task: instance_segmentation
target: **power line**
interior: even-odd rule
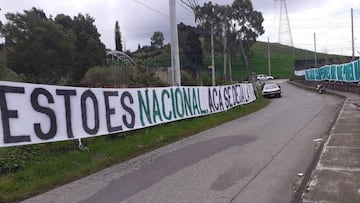
[[[169,16],[151,7],[137,0],[134,0],[135,2],[153,11],[167,18],[169,18]]]
[[[191,9],[192,9],[191,5],[183,0],[180,0],[181,4],[182,2],[183,4]]]
[[[181,1],[177,0],[178,5],[180,6],[186,11],[190,14],[193,15],[194,14],[192,10],[189,10],[189,9],[185,3],[183,2],[185,1],[179,0]]]
[[[187,2],[183,0],[180,0],[183,4],[190,8],[192,11],[193,12],[195,13],[195,8],[199,6],[199,4],[197,0],[187,0]]]
[[[199,4],[197,0],[188,0],[188,1],[192,8],[200,7],[199,6]]]

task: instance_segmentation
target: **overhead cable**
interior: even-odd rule
[[[135,2],[153,11],[165,17],[169,18],[169,16],[151,7],[137,0],[134,0]]]

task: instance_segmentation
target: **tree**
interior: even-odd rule
[[[7,13],[6,16],[8,22],[2,26],[1,33],[5,38],[5,44],[7,56],[7,63],[8,67],[17,73],[24,75],[27,81],[51,84],[55,84],[73,81],[78,82],[81,80],[87,69],[97,65],[102,65],[106,59],[105,47],[100,40],[100,36],[94,24],[94,19],[87,15],[85,16],[81,14],[72,18],[63,14],[57,15],[55,19],[47,18],[45,13],[41,9],[33,8],[23,13]]]
[[[224,73],[224,79],[226,82],[227,78],[227,61],[228,53],[230,50],[228,47],[228,41],[231,29],[230,29],[232,25],[231,12],[231,7],[228,5],[224,6],[220,6],[219,11],[221,18],[222,29],[223,47],[223,55]],[[230,56],[231,58],[231,54],[230,52]],[[230,75],[230,79],[232,78]]]
[[[222,17],[220,7],[218,4],[213,5],[212,2],[209,2],[204,4],[202,7],[198,6],[194,8],[195,16],[195,20],[198,24],[198,28],[202,30],[202,34],[204,35],[206,43],[210,41],[210,36],[212,31],[215,36],[221,36],[222,26],[221,20],[222,22]]]
[[[250,77],[250,68],[247,60],[251,46],[256,42],[256,38],[264,33],[264,29],[262,25],[264,19],[261,12],[255,11],[253,9],[252,4],[250,0],[234,0],[232,7],[232,19],[236,22],[236,26],[238,27],[236,36],[239,41],[240,47],[246,66],[248,74],[248,77]]]
[[[239,43],[240,47],[245,63],[248,64],[247,62],[247,58],[249,54],[250,47],[256,42],[256,38],[265,32],[262,25],[264,19],[261,13],[253,10],[252,4],[250,0],[234,0],[231,7],[227,6],[220,6],[216,4],[214,5],[210,2],[205,4],[201,7],[199,6],[194,8],[195,14],[195,21],[199,23],[199,27],[206,30],[206,33],[210,33],[211,27],[213,27],[213,32],[215,36],[221,36],[227,39],[232,37],[232,31],[236,33],[235,38],[236,42]],[[224,52],[225,53],[227,49],[224,47],[227,47],[227,40],[223,40]],[[236,29],[230,29],[234,23],[236,25]],[[250,77],[250,69],[247,64],[247,69],[249,75]],[[232,48],[235,47],[231,44]],[[205,37],[206,39],[210,37]]]
[[[24,11],[24,14],[16,13],[18,14],[7,13],[6,17],[8,21],[4,26],[1,33],[5,36],[5,40],[7,55],[7,65],[17,73],[21,73],[25,75],[28,81],[43,83],[57,83],[61,80],[68,78],[70,75],[71,66],[74,61],[74,37],[72,33],[62,28],[62,27],[46,17],[45,13],[39,9],[33,8],[28,11]]]
[[[72,30],[73,25],[72,18],[70,16],[62,14],[58,14],[55,18],[55,22],[58,24],[59,24],[64,28],[68,30]]]
[[[63,14],[56,15],[55,21],[66,29],[72,32],[75,36],[75,62],[73,65],[74,67],[72,75],[75,82],[80,82],[83,77],[88,69],[92,67],[101,65],[105,63],[106,55],[105,49],[105,45],[100,41],[100,35],[97,30],[96,26],[94,24],[95,20],[87,14],[85,15],[79,14],[72,19],[68,16],[64,16]]]
[[[257,37],[261,35],[265,32],[262,24],[264,20],[261,12],[255,11],[253,9],[252,4],[250,0],[234,0],[232,7],[232,18],[236,24],[237,29],[237,33],[238,39],[243,41],[244,49],[248,54],[251,47],[256,41]]]
[[[1,31],[3,28],[3,24],[1,20],[0,21],[0,37],[2,37]]]
[[[194,27],[185,25],[186,24],[181,23],[179,25],[178,23],[179,41],[179,46],[182,59],[181,61],[182,65],[192,69],[195,70],[202,66],[203,64],[203,54],[200,39],[199,41],[200,34],[198,30]]]
[[[158,31],[156,31],[151,38],[151,47],[157,48],[161,48],[163,47],[164,37],[163,33]]]
[[[115,26],[115,41],[116,49],[114,50],[119,51],[123,51],[122,42],[120,28],[118,21],[116,21]]]
[[[222,25],[223,19],[223,13],[220,6],[217,4],[213,5],[210,1],[209,3],[204,3],[203,7],[198,6],[194,8],[195,14],[195,21],[199,23],[199,28],[203,30],[203,32],[205,44],[206,49],[210,50],[211,49],[210,44],[211,35],[213,35],[214,43],[212,48],[214,48],[214,51],[217,51],[216,48],[220,48],[221,44],[217,47],[216,44],[218,37],[216,36],[221,36],[222,32],[223,24]]]

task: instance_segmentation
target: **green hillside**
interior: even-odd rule
[[[307,50],[294,48],[276,43],[270,43],[271,58],[271,73],[274,77],[279,78],[289,78],[293,76],[294,70],[294,60],[314,60],[314,52],[309,51]],[[268,74],[268,56],[267,43],[263,42],[257,42],[251,47],[251,51],[249,60],[251,72],[256,73],[261,73]],[[238,52],[233,60],[232,68],[232,72],[233,80],[238,80],[246,78],[247,74],[246,68],[241,56]],[[223,74],[223,57],[221,53],[216,59],[215,64],[217,70],[217,74],[220,78]],[[332,55],[317,53],[317,59],[340,58],[345,58],[342,56]],[[208,56],[206,61],[210,61]]]
[[[314,60],[314,52],[302,49],[294,48],[276,43],[270,43],[271,57],[271,74],[277,78],[289,78],[293,77],[294,68],[294,60]],[[268,74],[268,58],[267,43],[258,41],[252,46],[249,60],[251,72],[258,73]],[[234,81],[241,80],[247,78],[247,71],[240,52],[238,52],[232,59],[232,77]],[[170,57],[170,49],[168,46],[160,55],[147,60],[146,64],[151,67],[158,66],[171,66]],[[223,65],[223,52],[215,52],[215,63],[217,80],[221,80],[224,74]],[[205,72],[211,63],[210,52],[204,49],[204,67],[198,67]],[[317,53],[317,60],[332,58],[344,58],[344,56],[331,55],[319,53]]]

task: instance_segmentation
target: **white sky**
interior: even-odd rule
[[[61,13],[71,16],[75,16],[79,13],[85,14],[87,13],[95,19],[95,23],[101,36],[101,40],[105,44],[107,48],[114,49],[115,45],[114,38],[114,29],[115,21],[118,20],[120,25],[120,29],[126,48],[134,51],[138,45],[149,45],[152,34],[156,31],[160,31],[164,33],[166,42],[170,41],[169,34],[170,30],[169,7],[169,0],[63,0],[59,1],[39,0],[0,0],[0,20],[6,24],[5,13],[23,12],[23,10],[28,10],[34,7],[43,9],[47,16],[55,16]],[[295,47],[314,50],[314,31],[316,35],[317,52],[333,53],[347,55],[351,55],[351,16],[350,9],[353,8],[354,18],[355,55],[360,56],[360,46],[360,5],[359,0],[287,0],[287,6],[293,40]],[[266,41],[269,36],[270,42],[278,42],[280,7],[280,1],[270,0],[252,0],[254,9],[263,13],[265,19],[264,23],[265,33],[257,40]],[[178,5],[177,10],[177,21],[190,25],[195,25],[193,16],[189,11]],[[231,4],[234,0],[214,0],[211,2],[221,4]],[[208,0],[198,0],[199,4],[202,5]]]

